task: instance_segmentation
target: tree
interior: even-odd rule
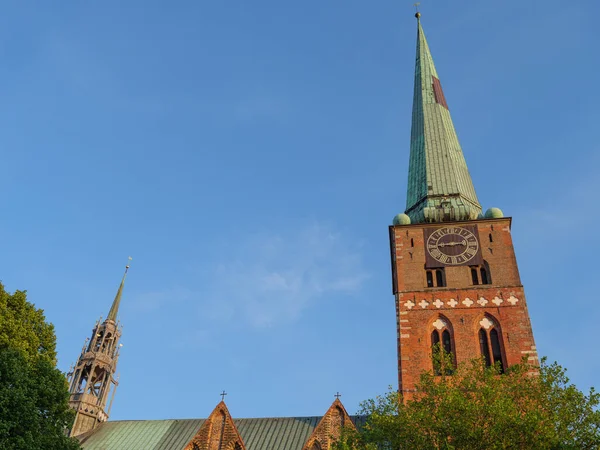
[[[65,377],[56,367],[56,341],[53,326],[46,322],[43,312],[27,301],[26,292],[18,291],[11,295],[4,288],[0,282],[0,448],[8,450],[34,449],[55,450],[67,450],[80,448],[77,441],[66,436],[66,429],[72,425],[75,413],[68,406],[68,389]]]
[[[512,366],[500,375],[498,367],[487,368],[482,360],[477,359],[460,365],[450,375],[443,371],[439,377],[430,372],[422,374],[413,399],[404,402],[398,392],[390,390],[387,394],[361,404],[361,413],[368,416],[366,424],[359,432],[345,430],[335,448],[339,450],[388,449],[524,449],[600,449],[600,413],[597,409],[600,401],[600,395],[592,388],[587,396],[569,382],[565,369],[556,363],[548,365],[544,359],[539,367],[523,363]]]
[[[26,291],[17,291],[13,294],[7,293],[0,282],[0,348],[10,347],[22,351],[23,355],[28,361],[40,357],[45,358],[54,363],[56,362],[56,339],[53,325],[46,322],[43,310],[34,308],[36,307],[27,301]]]

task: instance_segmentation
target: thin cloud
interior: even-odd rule
[[[313,224],[301,230],[288,230],[284,233],[271,236],[256,236],[237,246],[234,252],[229,252],[233,260],[219,264],[212,285],[207,308],[202,306],[203,314],[210,313],[213,320],[241,319],[254,327],[261,328],[295,320],[318,299],[335,295],[353,295],[359,292],[369,275],[362,263],[359,248],[329,227],[319,224]]]

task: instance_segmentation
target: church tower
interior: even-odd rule
[[[93,329],[91,338],[86,339],[79,358],[73,370],[69,372],[68,377],[70,397],[69,401],[70,407],[76,411],[76,417],[70,435],[77,436],[93,429],[108,419],[116,387],[118,383],[115,376],[120,347],[121,326],[117,321],[117,316],[125,280],[130,265],[127,265],[120,285],[107,317],[104,321],[98,320]]]
[[[398,214],[389,229],[391,250],[393,289],[396,307],[399,383],[399,391],[409,398],[423,370],[439,373],[452,368],[433,367],[433,353],[442,349],[451,354],[452,365],[482,356],[488,365],[499,364],[501,370],[526,358],[530,363],[537,363],[538,359],[524,293],[519,274],[511,236],[511,218],[504,216],[499,208],[491,208],[483,215],[452,120],[447,102],[417,13],[417,46],[406,210],[404,214]]]

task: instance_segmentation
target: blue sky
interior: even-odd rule
[[[339,390],[348,410],[396,384],[395,313],[391,290],[387,228],[393,216],[404,209],[408,157],[416,31],[412,1],[190,1],[174,2],[128,1],[6,5],[0,18],[1,228],[3,256],[0,260],[0,277],[8,290],[25,289],[56,327],[61,370],[71,366],[97,318],[107,314],[129,254],[134,258],[119,314],[124,326],[120,381],[111,419],[206,418],[225,390],[234,417],[322,415]],[[582,389],[597,384],[600,361],[595,355],[600,308],[597,296],[598,220],[600,116],[597,80],[600,4],[595,0],[506,2],[422,1],[423,24],[481,203],[502,208],[513,220],[513,235],[539,352],[566,366],[573,381]]]

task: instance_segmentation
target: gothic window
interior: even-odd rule
[[[426,270],[426,277],[427,287],[445,287],[446,283],[444,269],[439,267],[438,269],[434,269]]]
[[[432,357],[434,373],[436,375],[442,375],[442,373],[449,375],[453,373],[455,365],[454,346],[453,334],[450,323],[445,317],[439,317],[432,324],[433,328],[431,335]]]
[[[310,450],[321,450],[321,446],[320,445],[316,440],[311,447]]]
[[[504,361],[503,348],[501,340],[501,331],[498,322],[494,319],[486,315],[480,322],[481,327],[479,331],[479,336],[480,350],[485,362],[488,367],[494,364],[498,365],[500,373],[504,372],[505,365]]]

